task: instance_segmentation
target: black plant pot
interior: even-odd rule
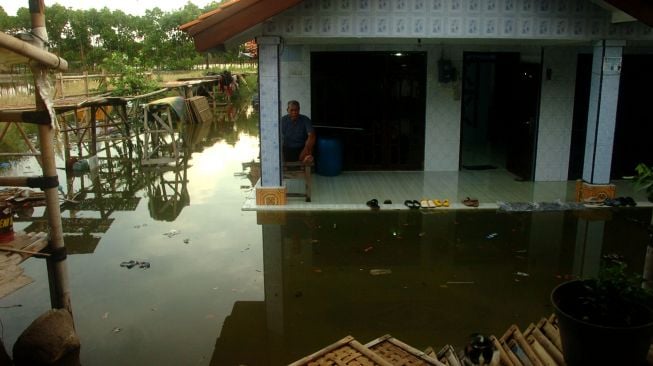
[[[647,365],[646,358],[650,346],[653,333],[653,312],[643,304],[632,304],[631,308],[637,313],[634,317],[642,320],[631,326],[608,326],[590,323],[570,314],[579,296],[585,295],[586,291],[580,279],[559,284],[551,293],[551,300],[558,318],[560,333],[565,361],[568,366],[605,365],[629,365],[634,366]]]

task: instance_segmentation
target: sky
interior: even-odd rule
[[[158,7],[164,11],[168,11],[177,10],[184,7],[188,0],[91,0],[44,0],[46,8],[46,17],[47,15],[47,7],[57,3],[67,8],[80,9],[88,9],[93,8],[100,9],[106,6],[112,10],[121,10],[127,14],[138,15],[144,15],[146,9],[152,9]],[[0,0],[0,6],[2,6],[8,15],[15,16],[20,7],[28,8],[29,0]],[[211,0],[192,0],[191,2],[201,8],[211,2]]]

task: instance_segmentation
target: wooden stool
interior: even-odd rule
[[[305,197],[305,202],[311,202],[311,172],[314,162],[306,162],[306,163],[297,161],[299,162],[287,162],[283,163],[283,175],[284,179],[295,179],[304,180],[305,189],[305,193],[287,193],[286,195],[289,197]]]

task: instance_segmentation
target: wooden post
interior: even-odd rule
[[[64,91],[63,74],[61,73],[57,73],[56,78],[57,79],[56,82],[58,93],[60,98],[64,98],[65,96]]]
[[[55,255],[47,259],[47,263],[51,301],[51,307],[65,309],[72,313],[69,284],[65,256]],[[58,193],[57,187],[43,189],[45,193],[49,230],[49,248],[52,253],[65,253]],[[57,177],[53,145],[55,134],[54,128],[49,124],[39,124],[38,129],[39,139],[43,164],[42,170],[45,177]],[[45,25],[44,0],[29,0],[29,8],[31,17],[32,31],[36,36],[34,41],[42,49],[46,49],[43,41],[48,39]],[[47,110],[45,103],[40,94],[40,88],[38,80],[44,65],[32,62],[31,66],[35,79],[35,95],[36,109],[40,111]]]
[[[84,84],[85,96],[88,96],[89,94],[89,79],[88,72],[86,71],[83,72],[84,80]]]

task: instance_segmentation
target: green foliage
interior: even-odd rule
[[[27,146],[22,136],[19,132],[15,126],[10,126],[6,134],[0,143],[0,152],[6,153],[7,152],[21,152],[26,151]],[[37,126],[29,124],[20,124],[23,128],[28,136],[34,136],[37,132]],[[0,158],[0,161],[10,161],[15,159],[9,156]]]
[[[647,165],[643,163],[639,163],[635,169],[637,174],[633,182],[636,189],[646,191],[649,197],[653,197],[653,170]]]
[[[45,12],[46,26],[50,42],[50,50],[66,59],[71,67],[71,71],[93,71],[115,52],[127,55],[130,60],[140,57],[142,66],[163,70],[190,70],[196,65],[202,64],[203,58],[195,49],[192,39],[187,33],[179,30],[179,26],[195,19],[202,14],[215,9],[223,1],[213,1],[202,9],[188,0],[180,9],[168,12],[157,8],[145,10],[145,16],[134,16],[119,10],[113,11],[107,8],[83,10],[67,8],[58,4],[53,4],[47,7]],[[0,6],[0,30],[10,34],[28,31],[31,27],[29,10],[25,7],[19,8],[16,16],[9,16]]]
[[[108,57],[104,59],[102,67],[107,73],[116,75],[110,78],[109,83],[113,88],[111,92],[115,95],[136,95],[148,93],[157,89],[158,83],[147,73],[140,59],[136,57],[130,59],[126,54],[115,52]]]
[[[583,285],[585,292],[583,296],[579,296],[580,304],[584,320],[604,325],[629,325],[636,321],[633,314],[640,303],[650,307],[653,302],[653,292],[646,288],[642,287],[644,280],[641,276],[627,272],[627,264],[617,260],[606,260],[601,267],[598,278],[583,280]]]

